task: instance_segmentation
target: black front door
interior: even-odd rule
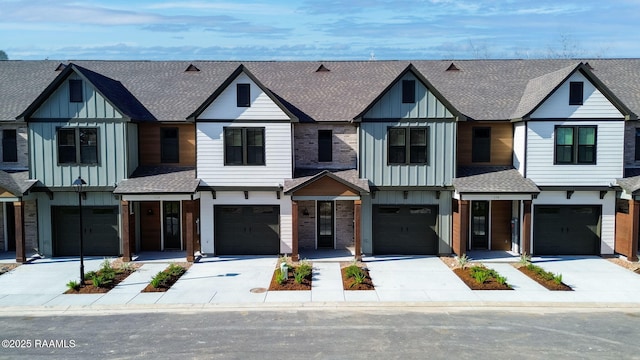
[[[317,205],[318,209],[317,214],[317,231],[318,235],[317,248],[334,248],[334,203],[331,201],[318,201]]]
[[[177,201],[165,201],[163,204],[163,215],[164,237],[164,249],[181,249],[180,224],[180,203]]]
[[[471,228],[471,249],[488,249],[488,235],[489,201],[472,201],[472,210],[471,215],[472,219]]]

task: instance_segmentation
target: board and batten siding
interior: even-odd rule
[[[566,191],[542,191],[532,202],[532,206],[545,205],[588,205],[586,206],[598,205],[602,206],[601,223],[601,246],[600,250],[601,254],[613,254],[615,242],[615,215],[616,195],[615,191],[608,191],[601,200],[599,191],[577,191],[573,193],[570,199],[566,199]],[[532,217],[531,238],[535,240],[533,236],[533,232],[535,221],[535,216]],[[533,240],[529,252],[532,253],[533,247]],[[535,214],[535,209],[532,209],[532,214]]]
[[[577,72],[571,76],[537,109],[531,115],[531,119],[544,118],[607,118],[605,119],[617,118],[622,119],[624,117],[618,109],[581,73]],[[569,94],[570,82],[584,82],[583,105],[569,105]]]
[[[30,170],[30,178],[39,180],[47,187],[69,187],[79,175],[86,181],[88,186],[112,186],[128,176],[129,172],[127,168],[128,162],[132,160],[127,153],[129,146],[136,146],[135,143],[127,144],[129,137],[127,129],[127,123],[122,121],[111,121],[100,119],[100,120],[76,122],[29,122],[29,148],[31,165]],[[57,128],[98,128],[98,164],[58,164]]]
[[[526,131],[527,127],[525,122],[519,122],[514,124],[513,147],[513,165],[523,177],[525,176],[526,160]]]
[[[203,186],[280,186],[284,183],[284,179],[292,179],[292,125],[288,122],[277,122],[273,123],[263,122],[203,122],[197,123],[197,166],[198,176]],[[225,165],[224,158],[224,127],[257,127],[265,129],[265,165]]]
[[[605,121],[527,121],[527,144],[526,177],[531,179],[539,186],[608,186],[617,178],[623,177],[624,159],[624,121],[609,120]],[[596,152],[596,164],[592,165],[570,164],[554,165],[555,147],[555,127],[559,125],[572,126],[579,125],[584,126],[597,125]]]
[[[86,81],[82,81],[83,87],[83,102],[76,103],[69,101],[69,79],[78,80],[82,79],[76,74],[71,74],[66,82],[65,80],[34,113],[30,118],[42,118],[49,119],[53,118],[66,119],[122,119],[123,117],[103,96],[99,94],[91,84]]]
[[[439,213],[437,218],[438,224],[438,233],[439,239],[438,252],[443,254],[447,253],[451,253],[452,223],[452,193],[449,191],[442,191],[438,200],[435,191],[408,191],[406,200],[402,191],[377,191],[374,198],[367,196],[362,196],[362,212],[361,216],[362,226],[361,230],[362,244],[362,251],[367,254],[373,253],[373,205],[437,205]]]
[[[213,199],[211,192],[202,191],[200,201],[200,218],[202,219],[200,226],[201,251],[207,254],[211,254],[215,253],[214,205],[235,205],[239,206],[254,205],[272,205],[279,206],[280,210],[279,226],[280,228],[280,253],[287,254],[291,254],[293,230],[291,197],[283,194],[279,200],[274,191],[249,191],[249,199],[245,199],[243,191],[222,191],[216,193],[216,199]]]
[[[374,186],[450,186],[455,173],[456,153],[456,124],[453,120],[431,121],[418,121],[404,120],[399,122],[365,122],[361,123],[360,142],[360,157],[361,177],[369,179]],[[404,165],[388,164],[387,153],[388,149],[387,136],[390,127],[428,127],[428,141],[427,148],[428,164],[408,164]]]
[[[126,174],[127,179],[133,173],[138,166],[139,152],[137,144],[138,144],[138,125],[130,122],[127,126],[127,136],[128,168]]]
[[[411,73],[407,73],[389,89],[387,93],[362,117],[365,119],[384,119],[409,118],[413,119],[422,118],[454,118],[452,114],[422,82]],[[402,80],[415,80],[416,87],[415,92],[416,103],[402,103]]]
[[[35,193],[38,206],[37,216],[38,218],[38,237],[39,249],[46,257],[51,257],[53,253],[53,237],[52,210],[52,206],[69,206],[78,207],[78,196],[76,192],[55,192],[52,200],[44,192]],[[119,205],[120,201],[114,197],[112,192],[86,192],[86,198],[82,200],[83,207],[91,207],[95,206],[104,207],[118,207],[118,213],[120,213]],[[121,226],[121,216],[118,214],[118,234],[121,234],[120,230]],[[77,224],[68,224],[68,226],[80,226]],[[32,249],[26,249],[30,252]]]
[[[214,119],[261,120],[288,120],[291,118],[271,100],[271,98],[244,73],[241,73],[198,117],[198,119]],[[237,107],[236,86],[240,83],[250,84],[250,96],[251,106],[247,107]]]

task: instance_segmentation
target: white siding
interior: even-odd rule
[[[532,202],[533,206],[540,205],[602,205],[601,234],[601,254],[614,254],[615,232],[615,210],[616,196],[615,191],[610,191],[601,199],[598,191],[577,191],[571,196],[571,200],[566,198],[566,192],[562,191],[543,191]],[[531,239],[533,239],[533,223],[531,229]],[[531,253],[533,249],[533,241],[531,247],[528,252]],[[532,221],[535,222],[535,216]]]
[[[227,192],[216,192],[216,199],[213,199],[211,192],[202,192],[200,199],[201,208],[200,223],[201,249],[203,253],[211,254],[215,252],[214,245],[214,205],[276,205],[280,207],[280,253],[285,253],[290,254],[292,250],[292,208],[290,196],[282,195],[278,200],[275,191],[249,191],[249,199],[245,199],[243,191],[229,191]]]
[[[198,119],[219,119],[228,120],[232,119],[247,120],[288,120],[291,118],[284,112],[245,74],[241,73],[203,112]],[[239,83],[250,83],[251,107],[237,107],[236,86]]]
[[[531,118],[598,118],[600,119],[623,118],[623,116],[613,104],[590,82],[580,73],[575,73],[552,94],[531,116]],[[573,81],[580,81],[584,83],[584,98],[583,105],[569,105],[569,83]]]
[[[514,124],[513,154],[513,166],[519,171],[522,176],[525,176],[526,159],[525,155],[526,141],[526,123],[522,122]]]
[[[578,122],[564,121],[529,121],[527,129],[527,153],[526,176],[531,179],[539,186],[607,186],[617,178],[623,177],[624,121],[582,121]],[[554,165],[555,142],[554,131],[556,125],[597,125],[597,152],[595,165]]]
[[[290,123],[284,123],[219,122],[215,123],[197,123],[197,160],[198,176],[201,180],[202,185],[209,186],[278,186],[283,184],[285,179],[292,178],[292,128]],[[265,127],[265,165],[257,166],[244,166],[240,165],[224,166],[224,127]]]

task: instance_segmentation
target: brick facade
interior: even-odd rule
[[[302,123],[294,125],[294,136],[295,164],[296,168],[348,169],[355,169],[357,164],[358,130],[356,126],[349,124],[328,124],[324,123],[316,124],[307,124]],[[318,130],[332,130],[332,162],[318,162]]]
[[[315,249],[316,229],[316,216],[315,201],[298,201],[298,246],[300,250],[311,250]]]
[[[342,201],[336,201],[335,204],[336,212],[335,210],[336,234],[336,249],[342,249],[354,247],[354,205],[353,201]]]

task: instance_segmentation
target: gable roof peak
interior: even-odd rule
[[[460,68],[453,62],[451,62],[451,63],[447,68],[445,71],[449,72],[450,71],[460,71]]]
[[[66,65],[62,63],[60,63],[55,69],[54,71],[61,71],[65,69],[66,67]]]
[[[198,72],[201,70],[195,66],[191,62],[185,70],[185,72]]]
[[[328,72],[331,70],[328,68],[323,64],[322,64],[314,71],[317,72]]]

